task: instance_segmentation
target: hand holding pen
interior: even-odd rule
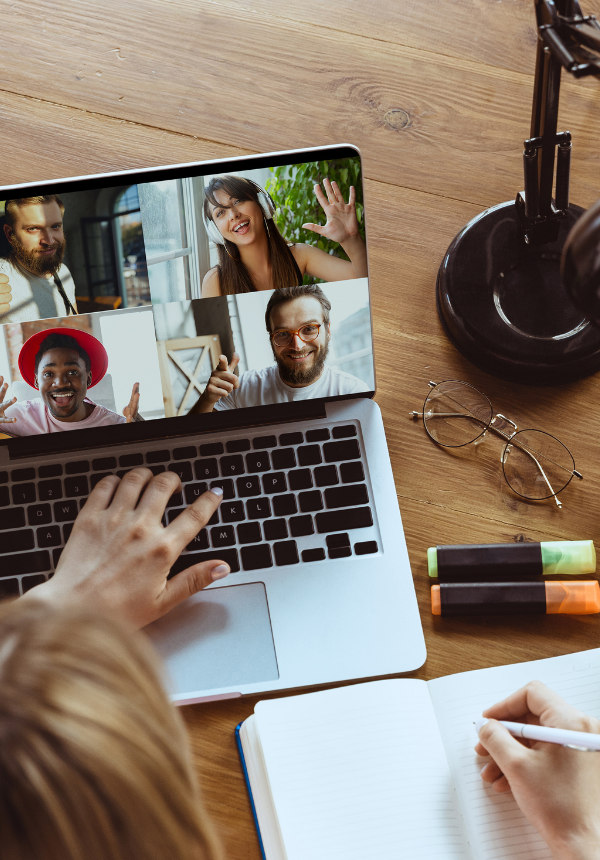
[[[585,715],[568,704],[557,694],[539,682],[535,681],[483,712],[488,721],[480,729],[476,752],[482,756],[491,756],[481,773],[482,779],[500,793],[511,791],[521,810],[546,841],[556,857],[562,860],[588,860],[600,858],[600,757],[577,751],[555,743],[515,738],[498,720],[505,720],[595,734],[600,734],[600,721]]]

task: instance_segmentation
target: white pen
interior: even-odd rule
[[[563,746],[585,751],[600,751],[600,735],[596,734],[521,723],[500,720],[498,722],[508,730],[511,735],[531,740],[559,744]],[[474,722],[477,734],[488,721],[486,718],[481,718]]]

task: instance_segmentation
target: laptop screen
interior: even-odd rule
[[[24,438],[53,436],[55,447],[94,440],[129,441],[145,421],[143,437],[203,431],[245,422],[299,418],[320,403],[341,398],[371,396],[375,389],[361,163],[358,151],[349,145],[98,176],[0,189],[0,372],[4,404],[0,409],[0,437],[5,445]]]

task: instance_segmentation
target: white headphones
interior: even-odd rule
[[[245,180],[253,185],[258,192],[257,198],[265,219],[271,220],[277,209],[269,193],[263,189],[254,181],[244,177]],[[203,221],[208,237],[216,244],[225,246],[225,240],[214,221],[206,216],[203,205],[202,210]]]

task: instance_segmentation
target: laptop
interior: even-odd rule
[[[99,175],[0,188],[1,237],[0,282],[10,284],[12,298],[0,314],[0,371],[17,403],[5,412],[18,420],[0,425],[0,596],[17,597],[53,574],[80,507],[101,477],[139,466],[179,473],[183,489],[171,498],[164,521],[167,525],[208,486],[224,487],[222,507],[179,557],[170,576],[205,558],[222,558],[232,567],[230,575],[185,602],[145,629],[166,665],[173,702],[182,704],[408,672],[422,666],[426,652],[381,415],[376,403],[361,157],[355,146],[342,145]],[[34,357],[41,353],[40,366],[63,343],[71,344],[91,365],[84,389],[49,393],[35,375]]]

